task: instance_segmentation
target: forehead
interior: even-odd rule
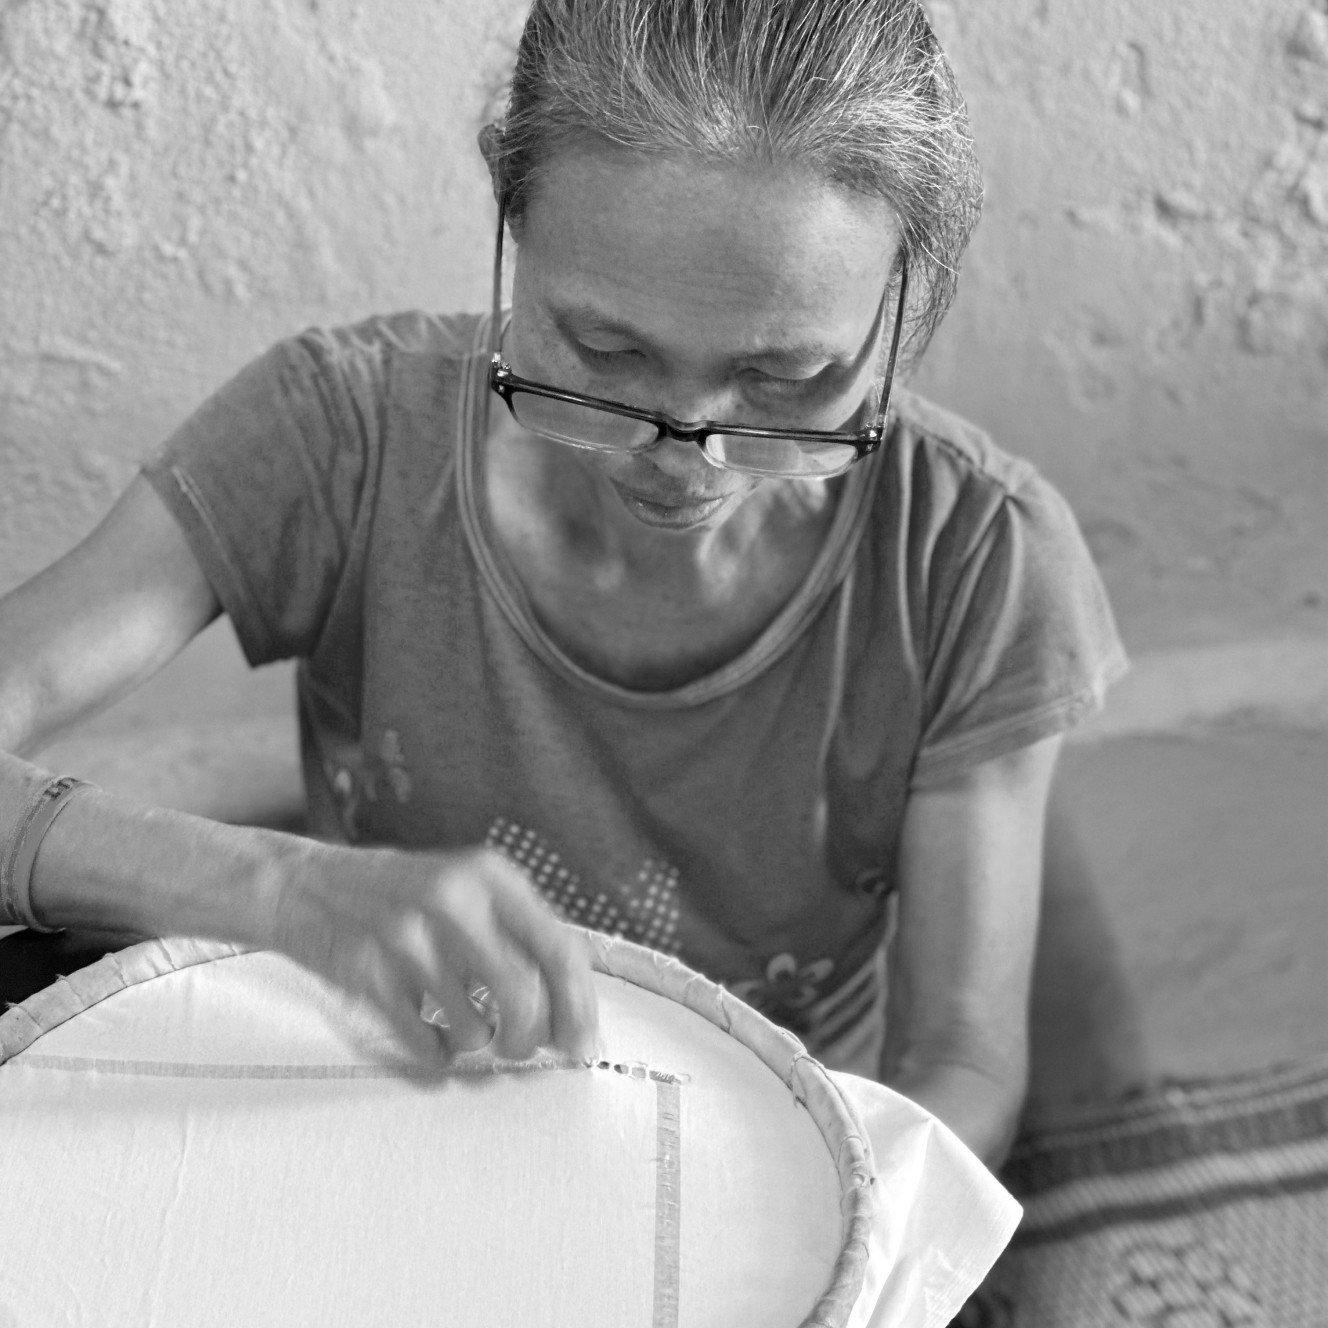
[[[547,164],[518,229],[522,283],[555,311],[595,312],[666,342],[671,338],[713,340],[730,351],[764,351],[789,345],[822,344],[838,353],[856,354],[875,317],[893,263],[898,231],[886,202],[834,186],[799,168],[717,165],[689,159],[643,157],[605,149],[579,148],[562,152]]]

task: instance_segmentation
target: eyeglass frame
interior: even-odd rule
[[[492,293],[492,314],[489,332],[489,388],[502,399],[515,419],[512,398],[517,391],[585,407],[654,425],[658,431],[656,439],[631,449],[614,449],[556,439],[568,446],[583,446],[588,450],[638,452],[654,447],[666,437],[695,442],[710,463],[721,469],[736,469],[715,461],[705,447],[710,436],[722,433],[744,437],[836,443],[854,446],[857,454],[842,470],[823,477],[833,478],[877,450],[883,441],[907,299],[908,267],[906,251],[899,250],[900,289],[882,393],[873,424],[856,431],[837,431],[776,429],[703,421],[687,423],[662,412],[651,411],[545,384],[517,375],[502,357],[499,340],[502,284],[502,264],[507,208],[506,194],[499,196]],[[880,324],[879,306],[872,334]],[[888,282],[881,301],[883,307],[889,291]]]

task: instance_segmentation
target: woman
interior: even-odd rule
[[[952,295],[956,265],[977,216],[978,183],[960,100],[943,57],[914,0],[537,0],[521,42],[506,121],[480,135],[500,206],[494,308],[488,318],[399,315],[285,341],[241,373],[179,430],[88,540],[0,605],[0,874],[0,910],[28,923],[212,936],[280,950],[375,1005],[418,1059],[489,1040],[475,984],[491,989],[502,1054],[592,1053],[597,1024],[585,946],[557,915],[673,952],[796,1030],[828,1064],[880,1076],[933,1111],[993,1165],[1011,1138],[1026,1078],[1026,1014],[1047,795],[1062,731],[1098,702],[1122,660],[1106,601],[1067,507],[1030,467],[892,382],[895,367],[919,356]],[[302,744],[313,840],[136,808],[86,786],[71,789],[20,759],[65,723],[144,679],[222,611],[230,616],[251,663],[297,656]],[[504,214],[516,249],[511,313],[498,308]],[[432,997],[446,1014],[447,1045],[419,1014]]]

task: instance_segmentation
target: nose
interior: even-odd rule
[[[654,408],[682,425],[692,425],[708,421],[739,422],[741,407],[739,393],[733,387],[713,387],[709,388],[680,386],[662,393],[660,403]]]
[[[714,470],[702,448],[693,440],[666,436],[646,450],[644,454],[658,470],[679,481],[691,481],[701,473]]]
[[[735,390],[720,388],[682,387],[663,392],[653,408],[681,425],[692,425],[704,422],[739,422],[740,413]],[[647,451],[653,462],[662,470],[679,478],[713,469],[703,450],[694,439],[681,439],[667,435]]]

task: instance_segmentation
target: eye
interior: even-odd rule
[[[795,377],[775,375],[753,369],[747,375],[749,384],[757,391],[769,395],[797,395],[815,390],[821,383],[824,377],[824,371],[819,371],[805,376]]]
[[[641,353],[630,347],[605,349],[589,345],[578,340],[573,343],[579,355],[589,364],[610,367],[630,362],[634,358],[638,358]]]

